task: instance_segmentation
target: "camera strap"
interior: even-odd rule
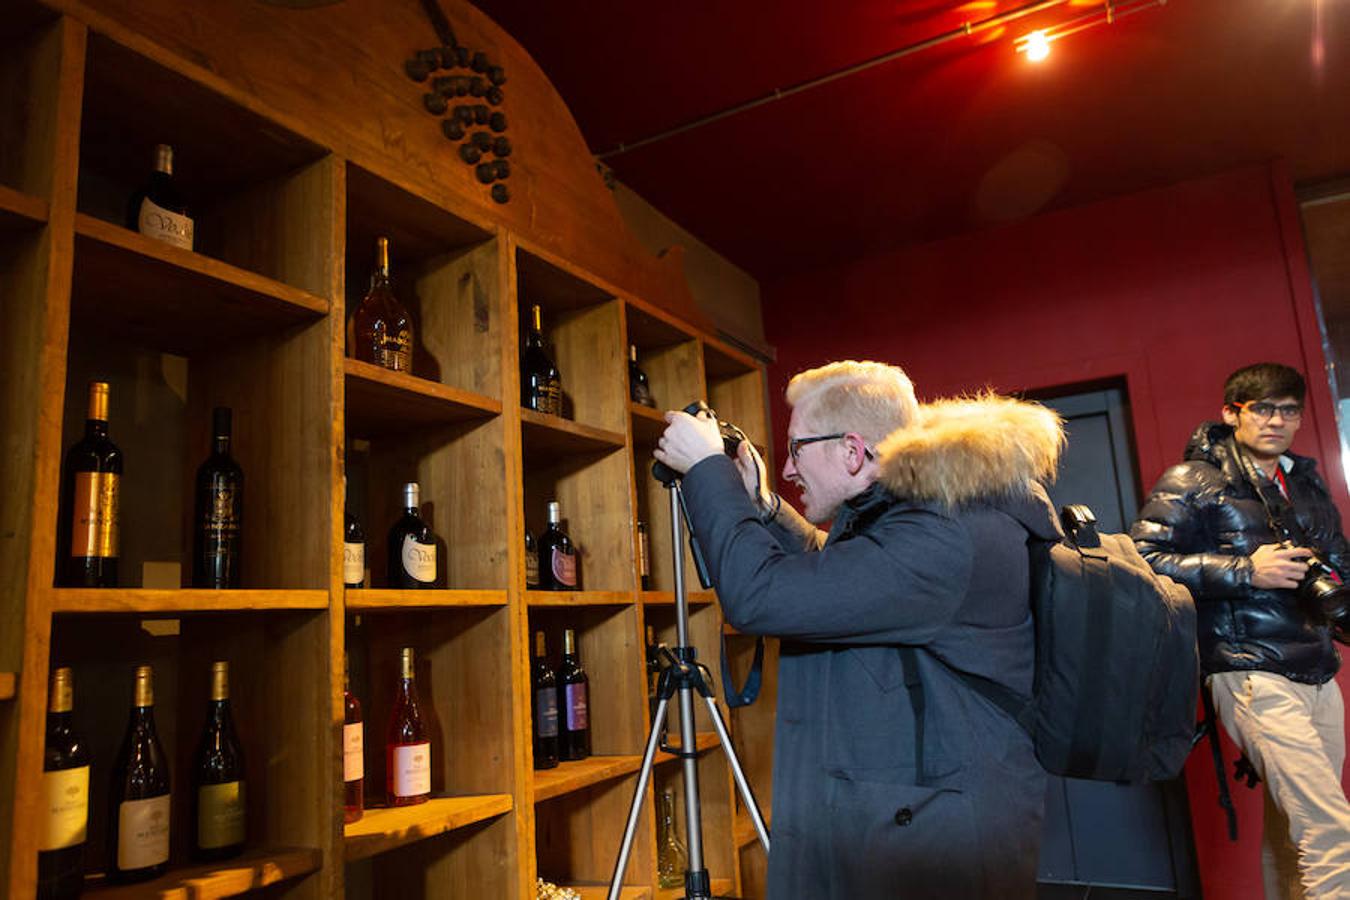
[[[1313,549],[1294,512],[1291,500],[1274,480],[1264,477],[1238,443],[1235,437],[1228,437],[1231,451],[1238,462],[1245,478],[1262,502],[1270,527],[1278,539],[1291,541],[1300,546]]]

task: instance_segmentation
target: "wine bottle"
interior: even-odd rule
[[[343,745],[344,813],[344,823],[351,823],[362,819],[364,804],[364,729],[360,702],[350,691],[349,669],[344,659],[344,712]]]
[[[544,348],[541,326],[541,308],[538,304],[531,306],[531,326],[528,330],[521,358],[521,372],[522,404],[525,408],[552,415],[562,415],[562,394],[560,373]]]
[[[154,168],[144,188],[132,195],[128,204],[127,227],[141,234],[183,249],[192,250],[194,241],[194,221],[187,214],[187,208],[181,198],[173,177],[173,150],[170,145],[161,144],[156,147]]]
[[[170,773],[167,759],[155,729],[154,712],[153,675],[150,665],[136,668],[134,698],[129,724],[114,767],[110,796],[108,877],[116,881],[137,881],[155,878],[166,871],[170,848]]]
[[[414,679],[414,651],[410,646],[400,649],[400,676],[386,739],[386,789],[387,801],[390,806],[402,806],[423,803],[429,799],[431,787],[431,744],[420,715]]]
[[[557,675],[559,704],[562,713],[559,732],[559,755],[562,760],[578,760],[587,758],[591,753],[591,738],[589,720],[588,678],[580,663],[577,651],[574,631],[568,628],[564,632],[564,648],[560,667]]]
[[[212,663],[210,700],[208,705],[206,726],[195,759],[193,777],[193,857],[203,860],[217,860],[232,857],[242,852],[246,836],[245,773],[243,754],[234,728],[229,697],[229,666],[224,660]]]
[[[41,900],[63,900],[79,896],[83,886],[83,861],[87,836],[89,796],[90,758],[87,746],[72,729],[73,682],[71,669],[62,667],[52,673],[49,695],[42,782],[42,820],[39,830],[38,874],[37,897]]]
[[[658,691],[661,672],[659,645],[656,640],[654,628],[649,625],[646,629],[646,665],[648,688],[649,717],[655,724],[657,708],[659,701]],[[667,721],[661,721],[659,725],[659,741],[663,745],[667,742],[668,734]]]
[[[435,535],[420,515],[420,489],[418,483],[408,483],[403,486],[405,513],[390,529],[388,543],[388,587],[400,589],[430,589],[435,587],[437,576],[437,551]]]
[[[540,587],[545,590],[563,591],[579,589],[576,555],[571,541],[561,523],[560,503],[550,500],[547,505],[548,513],[548,527],[538,542]]]
[[[525,580],[527,589],[538,589],[540,585],[540,577],[538,543],[527,528],[524,535],[525,541]]]
[[[658,882],[660,888],[678,888],[684,886],[688,860],[686,850],[677,835],[674,792],[667,786],[661,791],[658,813]]]
[[[394,293],[390,276],[388,239],[382,236],[376,239],[376,263],[368,291],[358,306],[349,323],[348,334],[348,353],[359,360],[377,365],[393,371],[408,372],[412,371],[414,334],[412,320],[407,310]]]
[[[535,652],[531,677],[532,697],[533,745],[533,765],[535,769],[547,769],[557,767],[559,760],[559,720],[556,676],[547,659],[545,633],[538,630],[535,635]]]
[[[365,586],[365,535],[359,521],[348,509],[344,509],[344,531],[343,572],[344,586],[348,589],[358,589]]]
[[[643,591],[651,590],[650,542],[648,528],[646,522],[638,521],[637,526],[638,539],[640,587]]]
[[[62,570],[62,584],[74,587],[116,587],[120,546],[119,511],[120,484],[124,458],[119,448],[108,438],[109,386],[106,382],[90,382],[84,437],[70,448],[66,456],[64,489],[68,528],[64,544],[67,549]]]
[[[637,359],[637,349],[635,345],[630,345],[629,352],[629,371],[630,393],[631,400],[635,403],[652,408],[656,408],[656,403],[651,391],[648,376],[639,365]]]
[[[198,588],[235,589],[241,586],[241,557],[244,480],[243,470],[230,454],[232,414],[228,407],[215,407],[212,417],[213,452],[198,470],[196,480],[196,512],[195,516],[193,586]]]

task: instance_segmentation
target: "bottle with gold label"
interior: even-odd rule
[[[169,858],[171,806],[169,765],[155,726],[152,668],[147,665],[136,668],[133,706],[127,730],[114,767],[110,793],[109,846],[107,865],[109,879],[116,881],[142,881],[158,877],[165,872]]]
[[[394,371],[408,372],[412,371],[414,334],[412,320],[407,310],[394,294],[390,275],[388,238],[378,237],[376,243],[377,258],[369,289],[352,316],[348,328],[348,354],[359,360],[375,364]]]
[[[524,408],[547,414],[561,416],[563,412],[563,395],[559,370],[545,348],[542,332],[541,308],[537,304],[531,306],[530,318],[520,359],[522,402]]]
[[[245,772],[243,755],[233,724],[229,695],[229,667],[227,662],[217,661],[212,664],[210,700],[208,704],[206,726],[197,750],[193,774],[193,834],[192,851],[195,858],[203,860],[219,860],[242,853],[245,840]]]
[[[120,539],[118,515],[120,484],[123,467],[123,454],[109,438],[109,384],[97,380],[89,385],[88,408],[84,437],[72,446],[66,455],[62,505],[63,535],[59,577],[60,584],[75,587],[116,587]]]
[[[41,900],[61,900],[78,897],[83,887],[83,860],[87,835],[90,767],[90,756],[86,745],[72,729],[73,691],[72,674],[70,668],[58,668],[51,675],[42,785],[43,802],[40,811],[37,897]]]

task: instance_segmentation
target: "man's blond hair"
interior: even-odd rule
[[[845,360],[804,371],[793,377],[786,390],[786,401],[811,423],[812,427],[823,432],[857,432],[872,448],[895,430],[911,425],[918,416],[918,405],[911,380],[899,367],[877,362]]]

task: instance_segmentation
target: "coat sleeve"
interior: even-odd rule
[[[823,548],[828,534],[813,525],[784,500],[780,499],[781,504],[777,516],[768,527],[771,534],[786,548],[813,551]]]
[[[964,599],[972,570],[971,540],[964,527],[955,520],[923,507],[896,505],[858,535],[811,552],[785,546],[757,517],[732,462],[721,455],[703,460],[686,475],[683,483],[694,531],[698,535],[727,620],[740,631],[819,643],[870,644],[880,643],[923,644],[953,619]]]
[[[1206,492],[1201,473],[1192,465],[1184,464],[1167,470],[1159,480],[1130,530],[1130,534],[1140,553],[1156,572],[1167,576],[1187,587],[1198,602],[1208,599],[1242,597],[1250,594],[1252,567],[1250,557],[1213,552],[1209,549],[1213,543],[1206,520],[1208,513],[1204,499]]]
[[[1329,489],[1318,473],[1312,472],[1312,479],[1321,493],[1327,508],[1332,526],[1332,532],[1323,548],[1328,561],[1341,577],[1342,581],[1350,583],[1350,547],[1343,533],[1340,513],[1333,500]]]

